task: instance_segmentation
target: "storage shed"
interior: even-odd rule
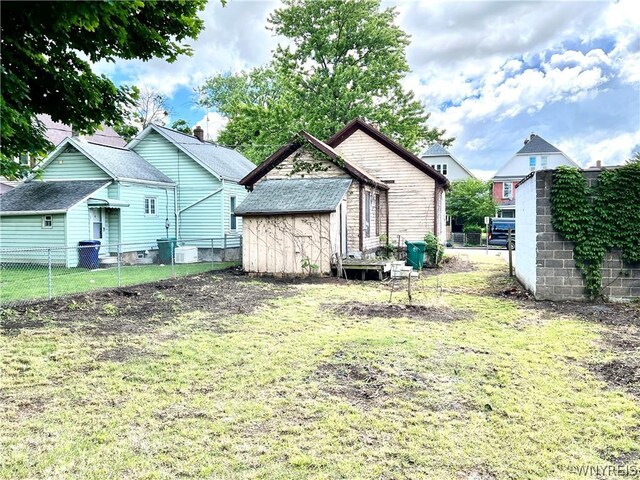
[[[252,192],[236,210],[236,214],[243,217],[243,263],[245,270],[255,273],[282,275],[316,273],[326,274],[331,272],[332,257],[346,254],[347,193],[352,182],[351,178],[310,178],[265,180],[257,184]]]

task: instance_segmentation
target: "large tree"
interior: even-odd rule
[[[344,1],[340,0],[284,0],[284,7],[274,11],[269,19],[270,27],[276,35],[287,39],[286,46],[279,45],[274,52],[272,61],[264,67],[235,74],[220,74],[209,79],[200,90],[202,105],[214,109],[230,120],[217,139],[220,143],[237,146],[257,164],[300,129],[304,129],[321,138],[327,138],[355,117],[362,117],[379,125],[382,131],[412,150],[435,139],[447,145],[452,140],[442,138],[444,131],[429,127],[427,123],[429,116],[411,92],[403,89],[401,81],[409,71],[405,51],[410,37],[393,22],[397,14],[393,8],[381,9],[379,0]]]
[[[483,226],[484,217],[495,215],[496,204],[492,195],[492,183],[474,179],[466,179],[468,180],[452,182],[451,189],[447,194],[446,205],[447,214],[453,218],[458,218],[466,226],[474,225],[477,226]]]
[[[47,113],[55,120],[70,125],[81,132],[92,133],[103,123],[110,125],[119,123],[129,107],[134,104],[134,91],[126,86],[117,87],[107,76],[93,74],[90,64],[103,60],[112,61],[116,58],[148,60],[158,56],[172,63],[180,54],[190,54],[191,48],[183,42],[189,38],[195,38],[203,28],[203,22],[197,15],[204,7],[206,0],[196,0],[165,2],[154,0],[136,1],[78,1],[0,2],[1,14],[0,44],[1,48],[1,95],[0,99],[1,133],[0,175],[14,177],[24,173],[12,158],[21,154],[41,155],[52,146],[45,139],[42,125],[37,121],[36,114]]]

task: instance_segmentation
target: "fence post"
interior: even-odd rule
[[[117,245],[117,284],[119,288],[122,286],[121,281],[121,245],[119,242]]]
[[[227,233],[224,234],[223,252],[222,257],[223,262],[226,261],[226,257],[227,241]]]
[[[51,300],[52,298],[52,263],[51,250],[52,249],[48,248],[48,299]]]
[[[210,244],[211,242],[211,263],[212,269],[215,268],[214,255],[214,240],[212,237]]]
[[[170,252],[171,260],[172,276],[175,280],[176,277],[175,266],[175,249],[171,247]]]

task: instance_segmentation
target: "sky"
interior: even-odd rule
[[[405,88],[413,90],[430,114],[430,125],[445,129],[455,140],[449,151],[481,178],[488,178],[520,149],[529,133],[536,133],[586,168],[600,159],[604,165],[620,164],[640,150],[640,2],[636,0],[600,1],[385,1],[382,6],[397,8],[397,24],[412,37],[406,55],[412,72],[404,80]],[[194,89],[203,84],[206,78],[219,72],[235,72],[267,63],[279,40],[267,28],[267,16],[279,5],[278,1],[229,0],[224,8],[217,0],[211,0],[201,15],[205,22],[205,29],[191,45],[194,53],[169,64],[163,60],[102,62],[93,66],[96,71],[107,75],[118,84],[126,83],[154,89],[168,96],[172,119],[183,118],[193,125],[200,124],[212,140],[225,121],[220,115],[196,106]]]

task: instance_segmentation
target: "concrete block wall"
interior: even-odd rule
[[[589,299],[581,271],[576,267],[573,255],[573,243],[562,239],[551,224],[550,196],[553,171],[546,170],[538,172],[518,187],[519,197],[532,197],[532,192],[524,194],[526,190],[521,188],[531,181],[530,186],[535,185],[535,201],[536,205],[535,226],[535,258],[536,264],[535,287],[531,288],[525,281],[521,280],[525,286],[531,290],[536,299],[558,301],[564,300],[585,301]],[[640,296],[640,264],[629,264],[622,261],[620,251],[607,252],[603,264],[602,275],[603,295],[611,301],[628,301]],[[600,171],[584,172],[590,187],[597,182]],[[517,233],[521,222],[525,224],[528,220],[517,215]],[[517,240],[516,254],[519,255],[523,245]],[[524,276],[516,262],[516,272],[519,278]],[[526,199],[520,198],[518,202]]]

